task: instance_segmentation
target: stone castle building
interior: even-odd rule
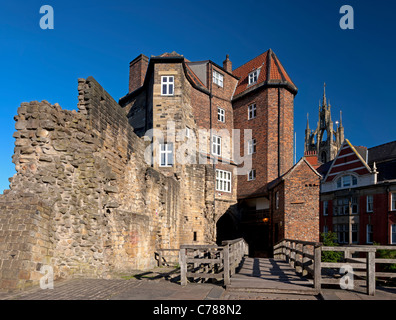
[[[340,114],[340,123],[337,122],[337,129],[334,131],[334,124],[331,118],[331,107],[330,102],[327,102],[325,87],[326,89],[326,83],[324,86],[323,99],[321,103],[319,101],[319,120],[315,130],[311,130],[309,126],[309,120],[307,116],[307,126],[305,132],[305,144],[304,151],[306,155],[312,155],[312,153],[316,153],[319,162],[326,163],[334,159],[338,152],[344,141],[344,128],[342,122],[342,114]]]
[[[52,266],[55,279],[80,276],[108,277],[131,270],[152,268],[156,264],[155,251],[160,248],[177,248],[182,244],[207,244],[243,236],[249,242],[252,256],[264,251],[269,255],[271,246],[283,237],[315,241],[319,240],[319,175],[304,158],[293,166],[293,130],[294,98],[298,90],[271,49],[233,70],[228,54],[222,66],[210,60],[192,62],[174,52],[150,57],[140,55],[130,63],[129,92],[117,102],[107,93],[93,77],[78,80],[78,112],[64,110],[57,104],[52,105],[46,101],[22,103],[15,118],[15,149],[13,160],[17,172],[10,180],[10,189],[0,196],[0,288],[23,288],[39,282],[42,266]],[[231,134],[236,128],[241,133],[239,137]]]

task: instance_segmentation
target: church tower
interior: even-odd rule
[[[336,122],[337,128],[335,132],[333,122],[331,118],[331,107],[330,102],[327,102],[326,93],[326,84],[324,84],[323,98],[321,103],[319,100],[319,119],[316,130],[314,131],[309,128],[309,120],[307,116],[307,126],[305,132],[305,145],[304,150],[305,154],[312,154],[313,151],[317,154],[319,162],[324,163],[333,160],[336,156],[339,149],[344,141],[344,129],[342,123],[342,114],[340,114],[340,123]]]

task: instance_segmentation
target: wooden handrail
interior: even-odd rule
[[[274,257],[286,260],[293,267],[304,275],[309,274],[313,276],[315,289],[321,291],[321,285],[325,283],[340,283],[339,280],[327,279],[322,279],[322,268],[340,268],[347,265],[357,269],[366,269],[367,295],[375,295],[375,276],[388,277],[396,277],[395,273],[375,272],[375,265],[385,263],[396,263],[396,259],[383,259],[375,258],[375,253],[379,250],[396,250],[396,246],[359,245],[337,246],[324,246],[323,243],[317,242],[302,241],[290,239],[283,239],[274,245]],[[331,251],[344,252],[344,262],[326,263],[321,261],[322,252]],[[353,252],[361,252],[366,253],[366,258],[351,258]]]
[[[225,285],[230,285],[230,277],[234,274],[236,269],[242,260],[244,256],[248,254],[248,246],[246,242],[243,238],[238,239],[223,241],[222,246],[212,245],[181,245],[180,250],[179,261],[181,273],[181,285],[187,285],[187,277],[202,278],[208,278],[223,279]],[[193,264],[192,270],[188,273],[188,264]]]

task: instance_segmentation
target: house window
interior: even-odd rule
[[[216,169],[216,190],[219,191],[227,192],[231,192],[231,172],[220,170]]]
[[[349,241],[349,235],[348,224],[337,224],[339,225],[335,225],[335,230],[337,234],[338,243],[348,243]]]
[[[191,137],[190,136],[190,128],[188,127],[186,127],[185,136],[187,138]]]
[[[218,112],[218,121],[223,122],[225,122],[225,110],[219,107],[217,108]]]
[[[358,224],[352,224],[352,243],[358,243]]]
[[[256,104],[253,104],[249,106],[248,109],[248,120],[256,118]]]
[[[221,137],[219,136],[215,136],[215,134],[212,138],[212,154],[215,155],[220,156],[221,154]]]
[[[252,139],[248,141],[248,155],[250,155],[254,153],[256,153],[256,139]]]
[[[256,179],[256,171],[257,170],[253,169],[249,171],[248,176],[248,181],[251,181]]]
[[[334,209],[334,215],[342,215],[357,214],[358,212],[358,199],[357,197],[354,197],[350,198],[337,198],[335,202]],[[350,211],[349,207],[350,208],[352,209]]]
[[[215,70],[213,70],[213,83],[217,84],[218,86],[223,87],[223,84],[224,76]]]
[[[165,144],[160,144],[160,167],[169,167],[173,166],[173,143],[169,143]]]
[[[391,227],[391,244],[396,244],[396,224],[392,224]]]
[[[323,201],[323,215],[326,216],[328,215],[328,201]]]
[[[328,225],[324,225],[323,228],[323,233],[326,234],[330,231],[329,230]]]
[[[391,196],[391,209],[392,211],[396,211],[396,193],[392,193]]]
[[[344,188],[352,186],[356,186],[357,184],[357,177],[356,177],[352,175],[345,175],[347,176],[340,177],[337,181],[337,188]]]
[[[258,79],[259,71],[260,70],[256,70],[254,71],[250,73],[249,72],[248,83],[250,85],[256,83]]]
[[[368,244],[372,244],[373,242],[373,225],[368,225],[370,224],[366,225],[366,241]]]
[[[373,212],[373,195],[368,195],[367,198],[367,212]]]
[[[278,209],[279,209],[279,192],[276,192],[275,195],[275,208]]]
[[[173,96],[174,94],[174,76],[162,76],[161,79],[161,95],[166,96]]]

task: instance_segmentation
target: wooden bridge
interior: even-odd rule
[[[396,277],[395,273],[376,272],[376,264],[396,264],[396,259],[383,259],[374,257],[377,250],[396,250],[396,246],[343,246],[329,247],[317,242],[310,242],[285,239],[274,246],[274,259],[248,257],[248,245],[243,238],[223,242],[221,246],[213,245],[183,245],[178,249],[160,249],[160,264],[165,251],[179,251],[179,257],[181,286],[187,285],[189,279],[212,279],[222,280],[227,289],[233,291],[244,291],[270,293],[281,293],[314,295],[320,293],[323,285],[328,284],[337,285],[344,289],[351,285],[351,280],[365,284],[367,295],[375,296],[375,285],[376,277]],[[328,251],[343,252],[342,262],[322,262],[322,253]]]

